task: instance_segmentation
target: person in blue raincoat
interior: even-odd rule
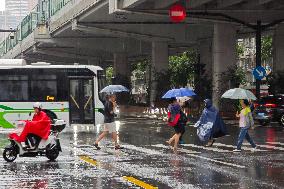
[[[206,99],[205,101],[204,99],[205,105],[205,107],[199,120],[195,125],[196,128],[197,126],[197,134],[200,140],[207,143],[206,147],[207,146],[212,146],[215,141],[215,139],[226,135],[227,134],[227,130],[225,124],[220,115],[218,110],[214,107],[212,102],[210,99]]]

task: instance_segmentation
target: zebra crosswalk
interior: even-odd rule
[[[215,152],[220,153],[232,153],[232,152],[236,147],[236,146],[228,144],[221,143],[215,142],[212,147],[206,147],[201,145],[193,144],[182,144],[179,149],[179,151],[184,153],[191,154],[199,154],[205,151]],[[284,143],[278,142],[266,142],[261,144],[257,144],[257,149],[252,148],[249,143],[243,143],[242,147],[242,151],[247,152],[261,152],[274,151],[278,151],[283,152],[284,150]],[[161,144],[153,144],[155,145],[146,146],[142,146],[138,148],[141,149],[147,150],[147,148],[153,147],[157,149],[166,149],[166,148],[170,149],[171,148],[167,145]],[[126,144],[122,146],[127,146],[128,150],[129,149],[137,150],[138,147],[130,145]],[[91,148],[92,148],[92,146],[86,145],[78,145],[77,147],[78,149],[86,147]],[[148,149],[148,153],[152,150]]]
[[[169,145],[163,144],[157,144],[137,146],[136,145],[126,144],[122,144],[126,150],[122,150],[118,153],[112,149],[114,148],[108,145],[103,147],[101,151],[96,151],[92,145],[77,145],[73,147],[74,153],[76,155],[85,155],[96,156],[97,159],[104,159],[106,156],[110,158],[117,158],[117,154],[123,160],[124,157],[132,157],[142,154],[152,156],[161,156],[165,158],[171,158],[172,156],[171,149]],[[208,155],[203,155],[207,152],[220,154],[224,153],[225,154],[232,153],[236,146],[217,142],[211,147],[205,147],[200,145],[194,144],[185,144],[181,145],[178,149],[179,155],[186,157],[190,157],[207,161],[215,164],[219,164],[231,167],[240,168],[246,168],[241,162],[236,162],[226,159],[208,157]],[[284,152],[284,144],[279,142],[264,142],[259,144],[257,149],[252,148],[249,143],[244,143],[242,147],[242,152],[249,152],[247,153],[255,152],[261,154],[265,154],[272,151],[279,152]]]

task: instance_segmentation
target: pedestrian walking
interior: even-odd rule
[[[112,134],[112,138],[114,142],[116,151],[118,149],[124,149],[118,143],[117,138],[117,134],[115,120],[115,109],[117,106],[116,101],[116,97],[114,94],[110,94],[104,105],[104,130],[99,136],[95,142],[94,145],[98,151],[99,150],[101,149],[98,144],[108,133],[110,133]]]
[[[249,128],[253,127],[254,123],[250,107],[250,105],[249,101],[245,99],[246,100],[240,100],[240,103],[242,107],[242,109],[240,113],[238,112],[236,113],[236,117],[240,118],[239,123],[240,130],[237,143],[237,149],[233,150],[235,152],[240,152],[243,141],[245,139],[249,142],[254,149],[256,149],[256,145],[253,140],[250,136],[248,131],[249,129]]]
[[[185,132],[185,128],[186,124],[189,120],[186,114],[181,109],[181,114],[182,114],[181,116],[182,120],[180,122],[181,125],[180,126],[184,127],[183,132],[182,132],[179,140],[179,144],[185,144],[184,139],[183,141],[183,136]],[[181,108],[184,108],[186,103],[190,98],[188,97],[184,97],[180,98],[177,98],[179,104]]]
[[[207,142],[206,147],[211,147],[217,138],[225,136],[227,134],[227,130],[225,124],[220,115],[218,110],[214,107],[212,102],[209,98],[204,100],[205,105],[204,109],[200,118],[195,125],[196,128],[197,126],[197,134],[200,140],[204,142]]]
[[[181,110],[181,108],[176,98],[172,98],[171,101],[171,103],[168,108],[168,124],[174,128],[175,134],[167,141],[166,142],[170,145],[172,145],[173,142],[173,150],[176,151],[178,146],[179,141],[181,136],[185,131],[185,126],[187,121],[187,117],[186,116]]]

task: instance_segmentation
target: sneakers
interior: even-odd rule
[[[121,145],[116,145],[118,146],[115,146],[115,150],[124,149],[124,147],[119,146]]]
[[[239,149],[234,149],[233,152],[241,152],[241,150]]]
[[[257,151],[257,147],[256,145],[253,149],[252,147],[252,152],[253,152]]]
[[[98,144],[95,143],[94,145],[97,150],[98,150],[102,149],[98,146]]]

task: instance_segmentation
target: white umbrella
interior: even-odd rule
[[[129,90],[125,87],[121,85],[111,85],[107,86],[100,91],[100,93],[111,93],[124,92],[128,92]]]
[[[250,91],[245,89],[239,88],[233,88],[235,89],[231,89],[225,92],[222,96],[222,98],[237,99],[242,99],[255,100],[257,99],[254,94]]]

